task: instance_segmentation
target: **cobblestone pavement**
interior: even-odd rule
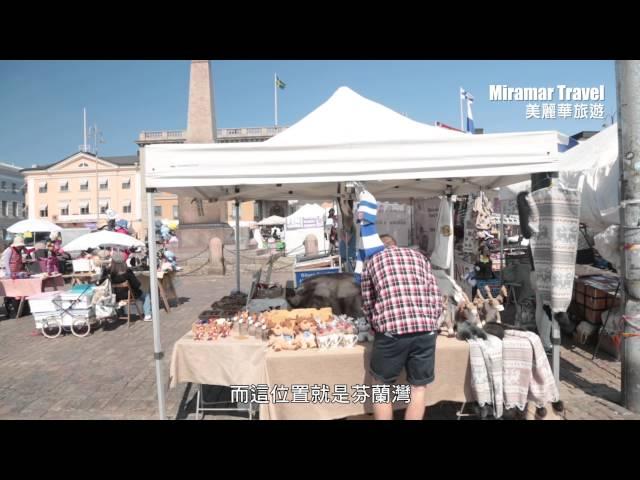
[[[35,333],[33,317],[17,319],[0,319],[0,419],[154,419],[158,417],[153,352],[152,324],[135,320],[128,329],[125,322],[109,329],[100,328],[84,339],[68,335],[51,340]],[[640,419],[618,405],[620,393],[620,364],[603,355],[592,363],[590,351],[567,345],[562,348],[562,375],[561,396],[565,403],[567,419]],[[228,294],[235,284],[234,277],[193,276],[182,278],[177,292],[182,296],[182,304],[168,313],[161,311],[161,336],[164,353],[164,377],[168,379],[169,363],[173,345],[188,329],[199,313],[220,297]],[[167,412],[171,419],[193,418],[195,389],[189,385],[180,385],[167,393]],[[461,404],[447,403],[428,408],[427,419],[453,419]],[[247,414],[239,412],[232,415],[207,415],[206,419],[243,419]],[[211,389],[206,394],[222,399],[228,391]],[[283,282],[290,277],[283,272],[275,272],[273,280]],[[246,288],[251,280],[248,275],[241,284]]]

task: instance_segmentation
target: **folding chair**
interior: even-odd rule
[[[134,305],[139,319],[144,317],[140,314],[140,310],[139,308],[131,287],[128,281],[124,282],[119,284],[113,284],[111,289],[127,289],[127,300],[126,298],[127,306],[127,326],[130,327],[131,311],[130,305]],[[118,319],[122,318],[119,314]]]

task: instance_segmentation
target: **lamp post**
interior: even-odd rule
[[[99,176],[98,147],[98,143],[105,143],[102,135],[102,131],[98,130],[98,126],[94,124],[94,126],[89,128],[89,136],[93,135],[94,141],[94,149],[96,172],[96,229],[99,222],[100,211],[99,196],[100,187],[99,180]]]

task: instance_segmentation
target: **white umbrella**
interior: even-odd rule
[[[7,230],[11,233],[17,234],[21,234],[27,232],[58,232],[64,230],[56,224],[46,220],[36,219],[27,219],[18,222],[10,226]]]
[[[69,251],[80,251],[102,247],[118,246],[119,247],[144,247],[144,242],[143,242],[123,233],[102,230],[102,231],[95,232],[83,235],[73,240],[68,244],[63,246],[64,250]]]
[[[283,225],[286,223],[286,219],[282,217],[274,215],[264,219],[258,223],[258,225],[265,226],[279,225]]]

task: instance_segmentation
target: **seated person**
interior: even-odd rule
[[[111,262],[109,267],[103,267],[101,279],[97,282],[99,286],[109,277],[113,286],[127,281],[131,287],[135,300],[143,300],[144,321],[152,321],[151,310],[151,296],[147,293],[142,291],[140,282],[130,268],[126,266],[124,255],[119,252],[114,252],[111,257]],[[116,296],[116,301],[126,300],[129,292],[124,288],[112,288],[113,292]]]

